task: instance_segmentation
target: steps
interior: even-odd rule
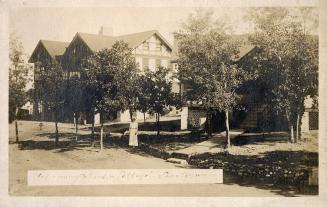
[[[186,160],[177,158],[169,158],[165,161],[172,163],[184,165],[188,165],[188,162]]]
[[[173,152],[171,155],[171,158],[174,158],[186,160],[189,158],[189,155],[187,154],[177,152]]]

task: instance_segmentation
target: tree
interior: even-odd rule
[[[149,112],[151,113],[155,113],[156,117],[157,133],[158,136],[160,133],[160,115],[163,115],[165,113],[165,109],[169,108],[175,104],[175,96],[172,92],[172,80],[169,74],[170,70],[162,67],[159,67],[155,72],[151,71],[147,71],[143,77],[140,80],[144,81],[146,87],[144,87],[145,91],[143,93],[147,103]]]
[[[41,99],[44,106],[45,113],[50,113],[53,117],[55,124],[55,143],[58,144],[59,140],[58,122],[62,111],[60,110],[63,108],[65,100],[65,91],[66,87],[64,77],[64,72],[59,62],[54,61],[54,62],[47,64],[43,69],[40,74],[40,87]]]
[[[116,97],[120,103],[121,110],[129,110],[130,114],[130,119],[132,123],[133,120],[133,114],[138,108],[138,101],[139,101],[138,97],[140,93],[139,81],[138,68],[135,59],[132,55],[132,49],[128,47],[128,44],[123,41],[117,41],[112,47],[111,52],[111,56],[112,54],[110,65],[116,69],[114,79],[114,81],[117,85],[117,93]]]
[[[19,142],[18,126],[17,119],[17,115],[19,108],[25,104],[27,99],[27,95],[26,86],[29,80],[28,73],[29,75],[29,68],[24,59],[23,47],[20,41],[16,37],[12,35],[10,39],[9,46],[9,58],[10,62],[9,69],[9,123],[13,122],[15,119],[16,142]]]
[[[207,121],[210,121],[211,114],[217,111],[224,112],[225,116],[227,146],[230,147],[229,124],[229,120],[228,116],[230,111],[236,106],[239,95],[235,92],[245,78],[245,74],[243,70],[236,65],[234,61],[239,51],[238,48],[241,43],[230,35],[226,33],[227,29],[223,19],[214,20],[211,12],[206,12],[199,10],[188,18],[182,25],[180,31],[176,32],[175,37],[178,43],[178,58],[177,62],[179,67],[179,76],[182,82],[191,86],[190,91],[186,94],[187,100],[200,105],[207,111]]]
[[[76,142],[78,139],[78,121],[80,113],[81,112],[83,112],[84,108],[83,98],[84,92],[83,94],[84,86],[84,85],[81,80],[78,76],[72,76],[74,77],[70,77],[67,81],[67,86],[66,93],[67,95],[65,100],[68,107],[71,112],[73,112],[74,121],[75,127],[75,136]]]
[[[290,133],[290,142],[296,142],[300,135],[300,121],[304,111],[304,101],[307,96],[314,96],[317,94],[318,82],[318,42],[316,37],[307,35],[305,27],[301,19],[295,18],[291,15],[289,9],[281,8],[259,8],[249,11],[249,16],[255,24],[256,28],[255,32],[250,39],[252,43],[258,47],[260,51],[257,56],[257,66],[260,80],[266,84],[265,97],[265,102],[277,111],[285,116],[288,122]],[[296,128],[296,135],[294,138],[294,128]]]
[[[137,109],[141,111],[142,112],[144,117],[143,118],[144,122],[146,121],[145,114],[149,109],[150,106],[149,105],[151,93],[151,89],[150,87],[151,83],[146,75],[140,75],[137,84],[138,88],[139,86],[138,102]]]
[[[91,116],[91,121],[92,125],[91,130],[92,146],[94,145],[95,141],[94,130],[95,132],[95,121],[94,119],[96,112],[97,98],[96,100],[97,94],[96,95],[98,85],[94,76],[95,74],[90,73],[87,68],[90,67],[94,67],[92,61],[93,63],[93,57],[88,58],[83,64],[84,68],[86,68],[86,70],[82,70],[81,73],[81,83],[83,84],[82,97],[83,110],[87,115]]]
[[[100,113],[100,122],[101,126],[100,133],[100,148],[103,149],[104,122],[105,114],[111,114],[115,113],[122,108],[119,101],[117,98],[117,84],[115,80],[115,76],[118,68],[113,64],[116,60],[116,54],[115,49],[114,45],[112,49],[106,49],[96,52],[88,58],[85,63],[84,68],[86,68],[86,76],[85,80],[87,91],[92,91],[93,95],[93,101],[89,102],[94,113]]]

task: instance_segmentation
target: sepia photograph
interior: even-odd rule
[[[319,137],[319,95],[319,10],[318,6],[233,6],[229,7],[215,6],[114,6],[110,7],[94,6],[29,6],[29,1],[23,1],[23,6],[8,6],[8,114],[7,118],[8,128],[8,195],[16,197],[68,196],[123,197],[319,197]]]

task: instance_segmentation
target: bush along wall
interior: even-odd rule
[[[253,156],[235,155],[230,154],[227,152],[215,154],[203,154],[190,157],[189,164],[199,168],[210,168],[223,169],[225,173],[241,178],[247,179],[251,178],[258,179],[265,182],[293,185],[308,185],[309,173],[313,168],[318,168],[318,153],[293,152],[281,151],[279,152],[271,152],[266,154]]]

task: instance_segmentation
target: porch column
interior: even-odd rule
[[[309,112],[305,111],[307,112],[303,112],[305,113],[303,114],[301,122],[302,122],[301,128],[301,132],[309,132]]]
[[[94,123],[95,125],[100,124],[100,113],[98,113],[94,115]]]
[[[188,107],[183,107],[181,111],[181,130],[185,130],[187,129],[188,121],[187,122],[188,118]]]

